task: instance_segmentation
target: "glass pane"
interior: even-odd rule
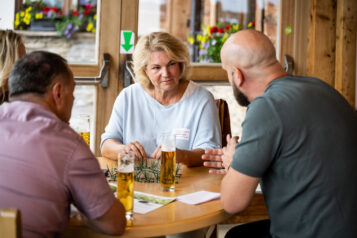
[[[94,124],[96,110],[94,102],[96,101],[96,86],[88,86],[80,85],[82,86],[76,85],[74,93],[75,98],[72,110],[72,113],[70,121],[70,126],[77,131],[82,129],[83,123],[82,119],[83,115],[88,115],[90,119],[90,124],[89,128],[90,134],[90,147],[93,152],[94,146],[94,140],[95,122]]]
[[[22,0],[16,0],[16,6],[13,0],[14,16],[9,17],[16,31],[23,36],[26,49],[28,53],[38,50],[44,50],[56,53],[62,56],[71,64],[97,64],[97,46],[96,42],[97,36],[97,12],[99,12],[97,5],[97,0]],[[70,123],[73,128],[78,127],[80,115],[86,114],[91,117],[90,135],[92,143],[94,142],[94,126],[96,93],[95,86],[76,86],[74,93],[75,98]],[[94,148],[93,143],[90,148]]]
[[[171,33],[186,42],[190,49],[192,62],[211,63],[220,62],[219,53],[223,43],[229,35],[241,29],[250,28],[254,28],[267,34],[276,45],[279,0],[183,0],[179,1],[157,0],[139,0],[139,11],[138,34],[140,36],[155,31],[163,31]],[[195,14],[191,14],[192,9],[194,9]]]
[[[15,12],[14,27],[24,38],[25,46],[28,53],[37,50],[47,50],[59,54],[66,59],[69,63],[82,64],[97,64],[96,32],[97,18],[97,0],[44,0],[40,1],[36,0],[23,0],[22,4],[16,7]]]
[[[198,1],[190,0],[173,1],[161,0],[139,0],[139,11],[138,34],[140,36],[155,31],[166,31],[176,36],[186,42],[190,49],[193,62],[220,62],[219,52],[223,43],[231,33],[247,27],[254,27],[256,0],[202,0]],[[192,9],[194,9],[195,14],[191,14]]]

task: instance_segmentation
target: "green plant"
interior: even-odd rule
[[[31,22],[35,21],[48,20],[54,22],[56,27],[56,30],[60,36],[67,38],[71,38],[75,32],[84,31],[95,33],[96,31],[96,10],[91,4],[87,4],[78,10],[68,12],[64,15],[60,9],[53,7],[48,7],[41,0],[33,2],[31,1],[27,1],[23,4],[26,10],[22,10],[16,13],[14,25],[15,29],[24,30],[29,27]]]
[[[134,172],[134,180],[138,182],[147,183],[159,183],[160,181],[160,160],[150,159],[146,159],[148,160],[137,160],[135,161]],[[117,169],[115,168],[111,168],[113,169],[108,168],[108,176],[110,181],[116,181],[116,179]],[[181,168],[180,164],[177,164],[176,169],[176,178],[180,178],[181,176]],[[178,182],[176,179],[176,183]]]
[[[19,29],[22,30],[27,29],[30,25],[30,23],[33,17],[32,16],[32,8],[31,6],[27,8],[24,10],[17,12],[15,16],[15,20],[14,25],[15,29]]]
[[[220,55],[220,51],[224,43],[228,38],[232,34],[240,30],[240,26],[236,23],[228,24],[219,23],[214,26],[208,26],[202,25],[202,33],[198,34],[195,39],[190,35],[187,40],[191,44],[198,44],[199,49],[199,53],[198,60],[201,62],[217,62],[217,63],[221,62]],[[256,23],[252,22],[248,24],[248,28],[254,28]]]
[[[72,11],[64,15],[61,20],[57,21],[56,24],[56,28],[58,33],[63,37],[70,38],[75,32],[80,31],[85,31],[95,33],[96,31],[96,12],[92,5],[91,4],[87,4],[84,8],[82,6],[79,11]]]

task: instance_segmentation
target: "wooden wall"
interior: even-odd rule
[[[357,1],[343,0],[281,0],[280,54],[279,54],[282,65],[284,55],[289,55],[293,57],[295,65],[293,74],[314,76],[323,80],[338,90],[353,107],[355,104],[356,72],[356,39],[357,17]],[[289,26],[293,29],[290,34],[286,34],[285,29]]]

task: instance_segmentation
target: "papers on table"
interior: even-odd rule
[[[134,194],[134,213],[145,214],[156,209],[165,205],[175,200],[177,198],[175,197],[166,197],[145,193],[135,191]]]
[[[212,200],[220,198],[220,193],[209,192],[204,190],[196,192],[187,194],[177,197],[170,197],[160,196],[152,194],[134,191],[134,213],[145,214],[163,206],[177,200],[184,203],[194,205],[206,202]],[[115,191],[117,185],[114,183],[109,183],[110,187]],[[114,193],[116,197],[116,192],[114,192]]]
[[[189,204],[194,204],[192,205],[198,204],[212,200],[220,198],[220,193],[217,193],[205,191],[201,190],[203,191],[200,191],[184,195],[177,197],[177,200],[181,202]]]

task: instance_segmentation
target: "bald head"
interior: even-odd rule
[[[242,30],[232,35],[225,43],[222,48],[221,53],[221,59],[224,64],[237,67],[243,70],[248,70],[254,67],[261,68],[268,67],[279,62],[276,60],[275,49],[272,43],[269,38],[262,33],[254,30]]]

